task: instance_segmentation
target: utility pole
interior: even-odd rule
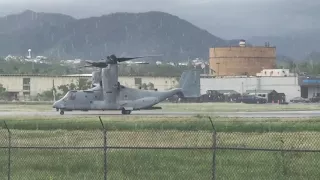
[[[244,92],[243,85],[243,81],[242,83],[241,91],[242,95]]]
[[[218,66],[217,76],[219,76],[219,67],[220,63],[218,62],[216,63]]]

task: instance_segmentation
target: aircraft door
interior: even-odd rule
[[[65,102],[66,109],[71,109],[71,110],[75,109],[76,99],[76,92],[74,92],[70,91],[68,95],[66,103]]]
[[[85,110],[90,110],[94,99],[94,95],[93,92],[86,92],[82,95],[80,96],[82,97],[77,97],[77,101],[80,102],[75,105],[78,106],[78,109]]]
[[[92,101],[92,94],[94,93],[82,92],[78,92],[74,100],[74,108],[77,110],[89,110],[91,106],[90,101],[91,99]]]

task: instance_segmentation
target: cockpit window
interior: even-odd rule
[[[69,92],[66,94],[65,95],[62,99],[63,100],[67,100],[68,98]]]
[[[63,97],[63,100],[75,100],[76,96],[76,92],[70,91]]]
[[[68,100],[75,100],[76,98],[76,92],[69,92],[70,94],[68,98],[70,99]]]

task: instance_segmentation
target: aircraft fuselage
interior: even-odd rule
[[[119,90],[116,95],[117,99],[116,103],[110,102],[108,100],[103,98],[102,90],[97,89],[93,91],[89,90],[85,91],[70,91],[61,99],[54,103],[53,108],[60,109],[60,111],[70,111],[79,110],[83,111],[96,110],[122,110],[122,114],[127,114],[134,110],[148,109],[157,104],[161,102],[167,98],[173,96],[174,94],[181,93],[181,89],[176,89],[164,92],[154,91],[148,90],[144,90],[129,88],[121,86]]]

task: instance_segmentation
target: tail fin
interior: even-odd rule
[[[181,89],[182,88],[184,98],[185,97],[200,97],[200,71],[198,70],[189,70],[183,72],[179,81],[179,85]]]

